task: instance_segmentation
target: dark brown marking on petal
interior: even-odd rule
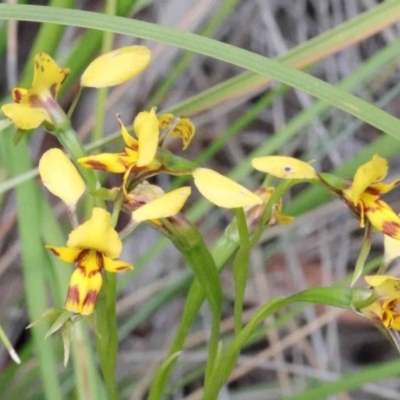
[[[20,102],[22,98],[22,93],[18,90],[14,90],[13,93],[14,100],[16,103],[20,103]]]
[[[62,71],[63,77],[61,83],[62,85],[69,74],[70,73],[64,70]]]
[[[85,161],[84,164],[93,168],[93,169],[104,170],[106,171],[108,166],[103,163],[96,160],[88,159],[90,160]]]
[[[127,265],[125,266],[121,266],[116,268],[116,271],[120,271],[118,272],[124,271],[128,271],[132,269]]]
[[[96,262],[98,266],[100,271],[104,269],[104,261],[103,254],[100,252],[96,252]]]
[[[57,86],[56,84],[52,84],[49,89],[51,94],[54,99],[56,98],[56,92]]]
[[[45,67],[41,66],[40,67],[41,72],[44,72],[44,68]]]
[[[86,268],[84,266],[80,265],[79,264],[76,268],[80,273],[82,276],[86,277]]]
[[[72,303],[75,304],[79,304],[79,290],[78,286],[68,287],[67,297],[67,301]]]
[[[32,107],[42,107],[42,104],[39,98],[35,95],[29,94],[29,102]]]
[[[89,278],[91,278],[96,275],[100,273],[100,270],[96,270],[89,272],[88,277]]]
[[[98,294],[98,292],[94,290],[90,290],[87,294],[83,302],[83,304],[84,306],[89,305],[95,305],[97,300]]]
[[[60,256],[60,253],[56,250],[53,248],[48,248],[51,253],[58,257]]]
[[[40,66],[38,62],[36,60],[35,64],[35,68],[38,69],[39,69]]]
[[[385,221],[382,225],[382,232],[392,237],[397,235],[400,229],[400,224],[396,222],[392,221],[388,222],[389,221]]]
[[[78,255],[75,259],[74,261],[78,263],[82,263],[87,256],[89,252],[89,250],[85,249],[83,249]]]
[[[380,194],[380,192],[378,188],[376,188],[369,186],[371,187],[367,187],[364,192],[369,194],[379,196]]]

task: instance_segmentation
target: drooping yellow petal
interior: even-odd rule
[[[68,263],[72,263],[77,261],[82,250],[80,249],[74,249],[67,247],[61,247],[46,245],[45,247],[55,255],[55,256]]]
[[[113,273],[121,272],[130,271],[134,269],[133,265],[130,264],[124,261],[118,260],[113,260],[107,257],[103,258],[104,265],[104,269],[109,272],[115,272]]]
[[[369,202],[365,209],[365,215],[371,223],[376,229],[393,238],[400,240],[400,218],[384,201],[377,199],[373,204]]]
[[[68,68],[60,68],[54,60],[48,55],[44,53],[38,53],[34,59],[34,76],[31,89],[30,90],[30,95],[42,97],[47,97],[49,92],[54,99],[55,99],[62,83],[63,83],[70,71]]]
[[[95,155],[79,158],[78,161],[83,167],[99,170],[108,171],[114,173],[124,173],[132,164],[136,163],[137,157],[137,153],[131,156],[124,153],[103,153]]]
[[[53,194],[58,197],[69,207],[74,207],[85,190],[85,184],[79,173],[74,165],[64,153],[64,152],[57,148],[53,148],[44,153],[39,162],[39,172],[44,186]]]
[[[387,235],[384,235],[384,253],[383,260],[386,265],[388,265],[394,260],[399,257],[400,257],[400,241],[391,237]]]
[[[377,155],[373,155],[375,156],[368,162],[359,167],[354,177],[353,183],[351,187],[351,192],[350,194],[351,200],[356,207],[359,202],[361,196],[365,190],[375,182],[378,182],[382,180],[386,177],[388,169],[388,161],[382,158]]]
[[[183,150],[186,150],[195,134],[195,127],[189,118],[185,117],[176,118],[173,114],[163,114],[159,118],[160,127],[165,130],[170,129],[170,125],[176,120],[176,124],[172,128],[170,134],[174,137],[181,137],[183,144]]]
[[[377,183],[370,185],[370,187],[366,190],[376,193],[380,195],[387,193],[392,190],[397,186],[400,184],[400,179],[396,179],[390,183]]]
[[[84,268],[78,266],[74,271],[71,277],[67,295],[66,305],[65,306],[68,311],[79,313],[83,315],[89,315],[93,313],[99,292],[100,292],[102,285],[102,276],[100,270],[93,271],[89,274]]]
[[[147,203],[136,210],[132,212],[132,219],[137,222],[142,222],[142,221],[158,219],[163,218],[167,218],[177,214],[181,209],[185,203],[191,192],[191,187],[181,187],[183,188],[176,189],[168,193],[162,195],[158,198]]]
[[[124,141],[127,146],[131,149],[136,150],[138,149],[138,141],[130,135],[126,128],[119,117],[118,116],[118,121],[120,126],[120,130]]]
[[[285,179],[318,179],[317,175],[313,167],[307,163],[291,157],[281,156],[268,156],[264,157],[254,158],[252,161],[252,165],[255,169],[272,175],[278,178]]]
[[[396,297],[400,299],[400,279],[393,277],[389,275],[372,275],[370,276],[365,276],[365,280],[369,285],[373,287],[375,292],[380,296],[391,297]]]
[[[32,108],[29,104],[15,103],[10,103],[2,106],[1,109],[4,114],[8,118],[19,128],[25,130],[35,129],[41,125],[45,120],[51,123],[51,118],[45,109],[41,108]]]
[[[91,249],[96,250],[111,258],[116,258],[121,254],[122,248],[122,244],[117,232],[112,227],[110,223],[111,215],[106,210],[96,207],[92,211],[92,215],[90,219],[71,232],[66,246],[73,248],[86,249]]]
[[[108,52],[100,56],[90,63],[82,75],[80,83],[82,87],[89,87],[100,88],[109,87],[121,84],[133,78],[142,72],[146,68],[150,61],[151,57],[151,52],[146,46],[128,46]]]
[[[212,170],[204,168],[198,168],[193,171],[194,182],[201,194],[211,202],[220,207],[227,208],[251,207],[262,203],[262,199],[258,196],[239,184],[224,176]]]
[[[138,138],[138,156],[137,165],[138,167],[147,166],[154,158],[157,150],[159,134],[159,124],[158,119],[155,113],[154,107],[151,111],[147,112],[148,111],[141,112],[137,115],[134,121],[134,130]]]

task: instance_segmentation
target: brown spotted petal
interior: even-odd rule
[[[129,155],[124,151],[123,153],[104,153],[96,155],[79,158],[78,162],[82,165],[87,168],[99,170],[108,171],[114,173],[125,173],[130,166],[135,164],[137,159],[137,153],[131,151]]]
[[[100,270],[89,270],[82,266],[78,266],[72,274],[68,291],[66,303],[66,310],[84,315],[89,315],[93,313],[99,292],[100,292],[102,284],[102,276]]]
[[[364,205],[365,216],[376,229],[393,238],[400,240],[400,218],[391,208],[388,204],[381,200],[377,199],[377,200],[373,202],[369,202]]]

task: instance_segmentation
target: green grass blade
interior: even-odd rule
[[[336,87],[279,62],[233,46],[193,34],[164,27],[145,22],[120,17],[110,16],[77,10],[59,9],[49,7],[2,4],[0,8],[0,12],[3,19],[13,19],[55,23],[114,32],[121,34],[130,35],[171,45],[211,57],[243,68],[281,82],[310,94],[372,125],[399,140],[400,121],[391,115],[364,101]],[[384,3],[390,12],[375,15],[375,25],[379,26],[389,20],[394,22],[400,18],[400,3],[396,0],[391,0]]]
[[[365,367],[362,371],[344,375],[339,379],[332,382],[320,384],[317,387],[304,391],[300,394],[286,398],[285,400],[317,400],[330,397],[336,393],[340,393],[355,389],[363,385],[392,377],[397,376],[400,368],[400,360],[396,360],[384,364]]]

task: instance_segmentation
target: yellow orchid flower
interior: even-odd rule
[[[256,170],[273,175],[278,178],[285,179],[317,179],[318,177],[316,172],[312,166],[307,163],[292,157],[282,156],[266,156],[252,159],[252,165]]]
[[[126,46],[103,54],[90,63],[81,77],[80,83],[82,87],[87,87],[102,88],[109,87],[121,84],[133,78],[142,72],[149,64],[151,57],[151,52],[146,46]]]
[[[84,315],[89,315],[93,313],[98,295],[101,289],[102,283],[102,271],[105,270],[109,272],[119,272],[132,270],[133,266],[127,262],[116,260],[120,255],[122,251],[122,243],[117,233],[112,227],[110,223],[111,215],[104,209],[95,207],[92,212],[92,215],[90,219],[72,231],[69,236],[66,247],[46,246],[52,253],[65,262],[76,263],[76,267],[71,277],[65,306],[67,310]]]
[[[343,191],[343,198],[352,206],[354,206],[360,217],[360,226],[365,227],[365,218],[367,218],[374,227],[378,230],[393,238],[400,240],[400,218],[391,208],[388,204],[381,200],[381,196],[394,188],[400,183],[400,179],[397,179],[390,183],[386,184],[381,182],[386,176],[388,171],[388,161],[376,155],[371,160],[358,168],[351,186]]]
[[[69,158],[65,155],[63,151],[57,148],[53,148],[43,154],[39,162],[39,173],[45,187],[53,194],[61,199],[66,204],[68,208],[75,209],[77,203],[79,199],[85,191],[85,184],[76,168]]]
[[[105,153],[81,158],[77,160],[83,167],[118,173],[124,173],[123,184],[124,191],[126,188],[126,184],[129,177],[132,173],[144,171],[154,171],[160,168],[161,164],[155,157],[158,145],[159,131],[159,123],[154,109],[148,111],[140,112],[136,117],[133,124],[137,139],[131,136],[122,122],[118,117],[122,136],[126,146],[124,152],[118,153]]]
[[[34,75],[32,85],[30,89],[18,88],[14,88],[12,92],[14,103],[6,104],[1,107],[2,112],[19,128],[25,130],[35,129],[45,121],[54,124],[60,110],[56,100],[58,92],[63,82],[69,74],[69,68],[59,68],[55,61],[48,55],[44,53],[38,53],[34,59]]]
[[[366,276],[365,279],[368,284],[373,287],[374,291],[379,298],[373,303],[367,307],[360,309],[360,312],[371,319],[382,324],[387,329],[400,330],[400,279],[387,275],[376,275],[374,276]]]

